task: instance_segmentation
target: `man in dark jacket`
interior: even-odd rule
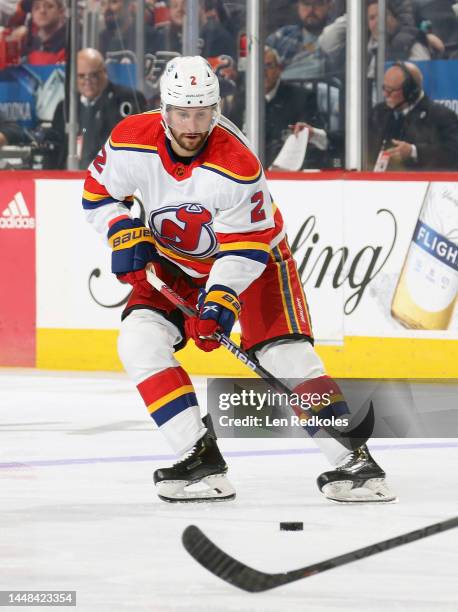
[[[80,51],[77,56],[77,87],[80,94],[78,108],[78,142],[77,150],[80,169],[86,169],[107,139],[113,127],[127,115],[139,113],[146,111],[146,102],[143,93],[109,82],[103,57],[98,50],[88,48]],[[56,167],[65,168],[67,153],[67,143],[65,135],[65,100],[57,106],[53,120],[52,127],[48,138],[56,143],[58,150]]]
[[[385,159],[389,159],[388,170],[422,171],[429,170],[456,170],[458,166],[458,116],[448,108],[429,99],[423,91],[423,80],[421,72],[418,67],[410,63],[400,63],[392,66],[385,73],[383,87],[385,102],[376,105],[371,112],[369,130],[369,159],[371,166],[383,157],[381,152],[385,151]]]
[[[309,129],[309,145],[306,156],[305,167],[312,168],[319,168],[323,166],[324,160],[323,155],[328,146],[327,133],[321,128],[322,122],[318,114],[315,94],[307,91],[303,88],[281,80],[282,69],[277,51],[265,46],[264,61],[265,117],[265,137],[266,145],[265,166],[269,168],[282,147],[286,138],[291,132],[291,126],[299,122]]]

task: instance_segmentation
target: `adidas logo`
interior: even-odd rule
[[[31,216],[23,196],[21,192],[17,192],[0,217],[0,229],[31,229],[35,228],[35,219]]]

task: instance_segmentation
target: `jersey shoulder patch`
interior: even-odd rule
[[[259,161],[252,151],[229,129],[218,124],[212,132],[207,146],[204,152],[204,159],[201,166],[203,168],[221,175],[233,181],[244,184],[254,183],[258,181],[262,172],[262,167]]]
[[[160,111],[150,111],[144,113],[128,116],[115,126],[111,134],[109,142],[110,147],[114,150],[123,150],[143,152],[157,153],[157,145],[159,137],[164,133],[161,123],[161,115]]]

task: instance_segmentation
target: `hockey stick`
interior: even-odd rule
[[[350,431],[342,433],[330,426],[323,427],[333,438],[337,440],[346,448],[352,451],[366,443],[373,431],[375,417],[372,402],[371,402],[367,413],[362,421],[355,428]],[[289,395],[292,391],[285,383],[275,377],[258,363],[254,361],[235,343],[228,337],[221,333],[217,332],[213,335],[217,341],[261,378],[265,380],[278,391]],[[146,273],[147,279],[150,284],[188,317],[193,317],[198,315],[197,310],[191,306],[165,283],[150,269],[150,268],[146,268]],[[304,410],[305,413],[310,416],[308,412]]]
[[[295,570],[282,573],[270,574],[256,570],[233,558],[218,547],[197,527],[193,525],[187,527],[183,532],[182,541],[186,550],[195,560],[212,573],[226,582],[248,592],[260,592],[275,588],[373,555],[454,528],[458,526],[458,517],[454,517],[368,546]]]

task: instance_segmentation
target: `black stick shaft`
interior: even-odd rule
[[[454,528],[458,526],[458,516],[453,518],[437,523],[364,547],[300,569],[287,572],[284,576],[289,578],[286,582],[291,582],[305,577],[323,572],[346,564],[355,561],[419,540],[444,531]]]

